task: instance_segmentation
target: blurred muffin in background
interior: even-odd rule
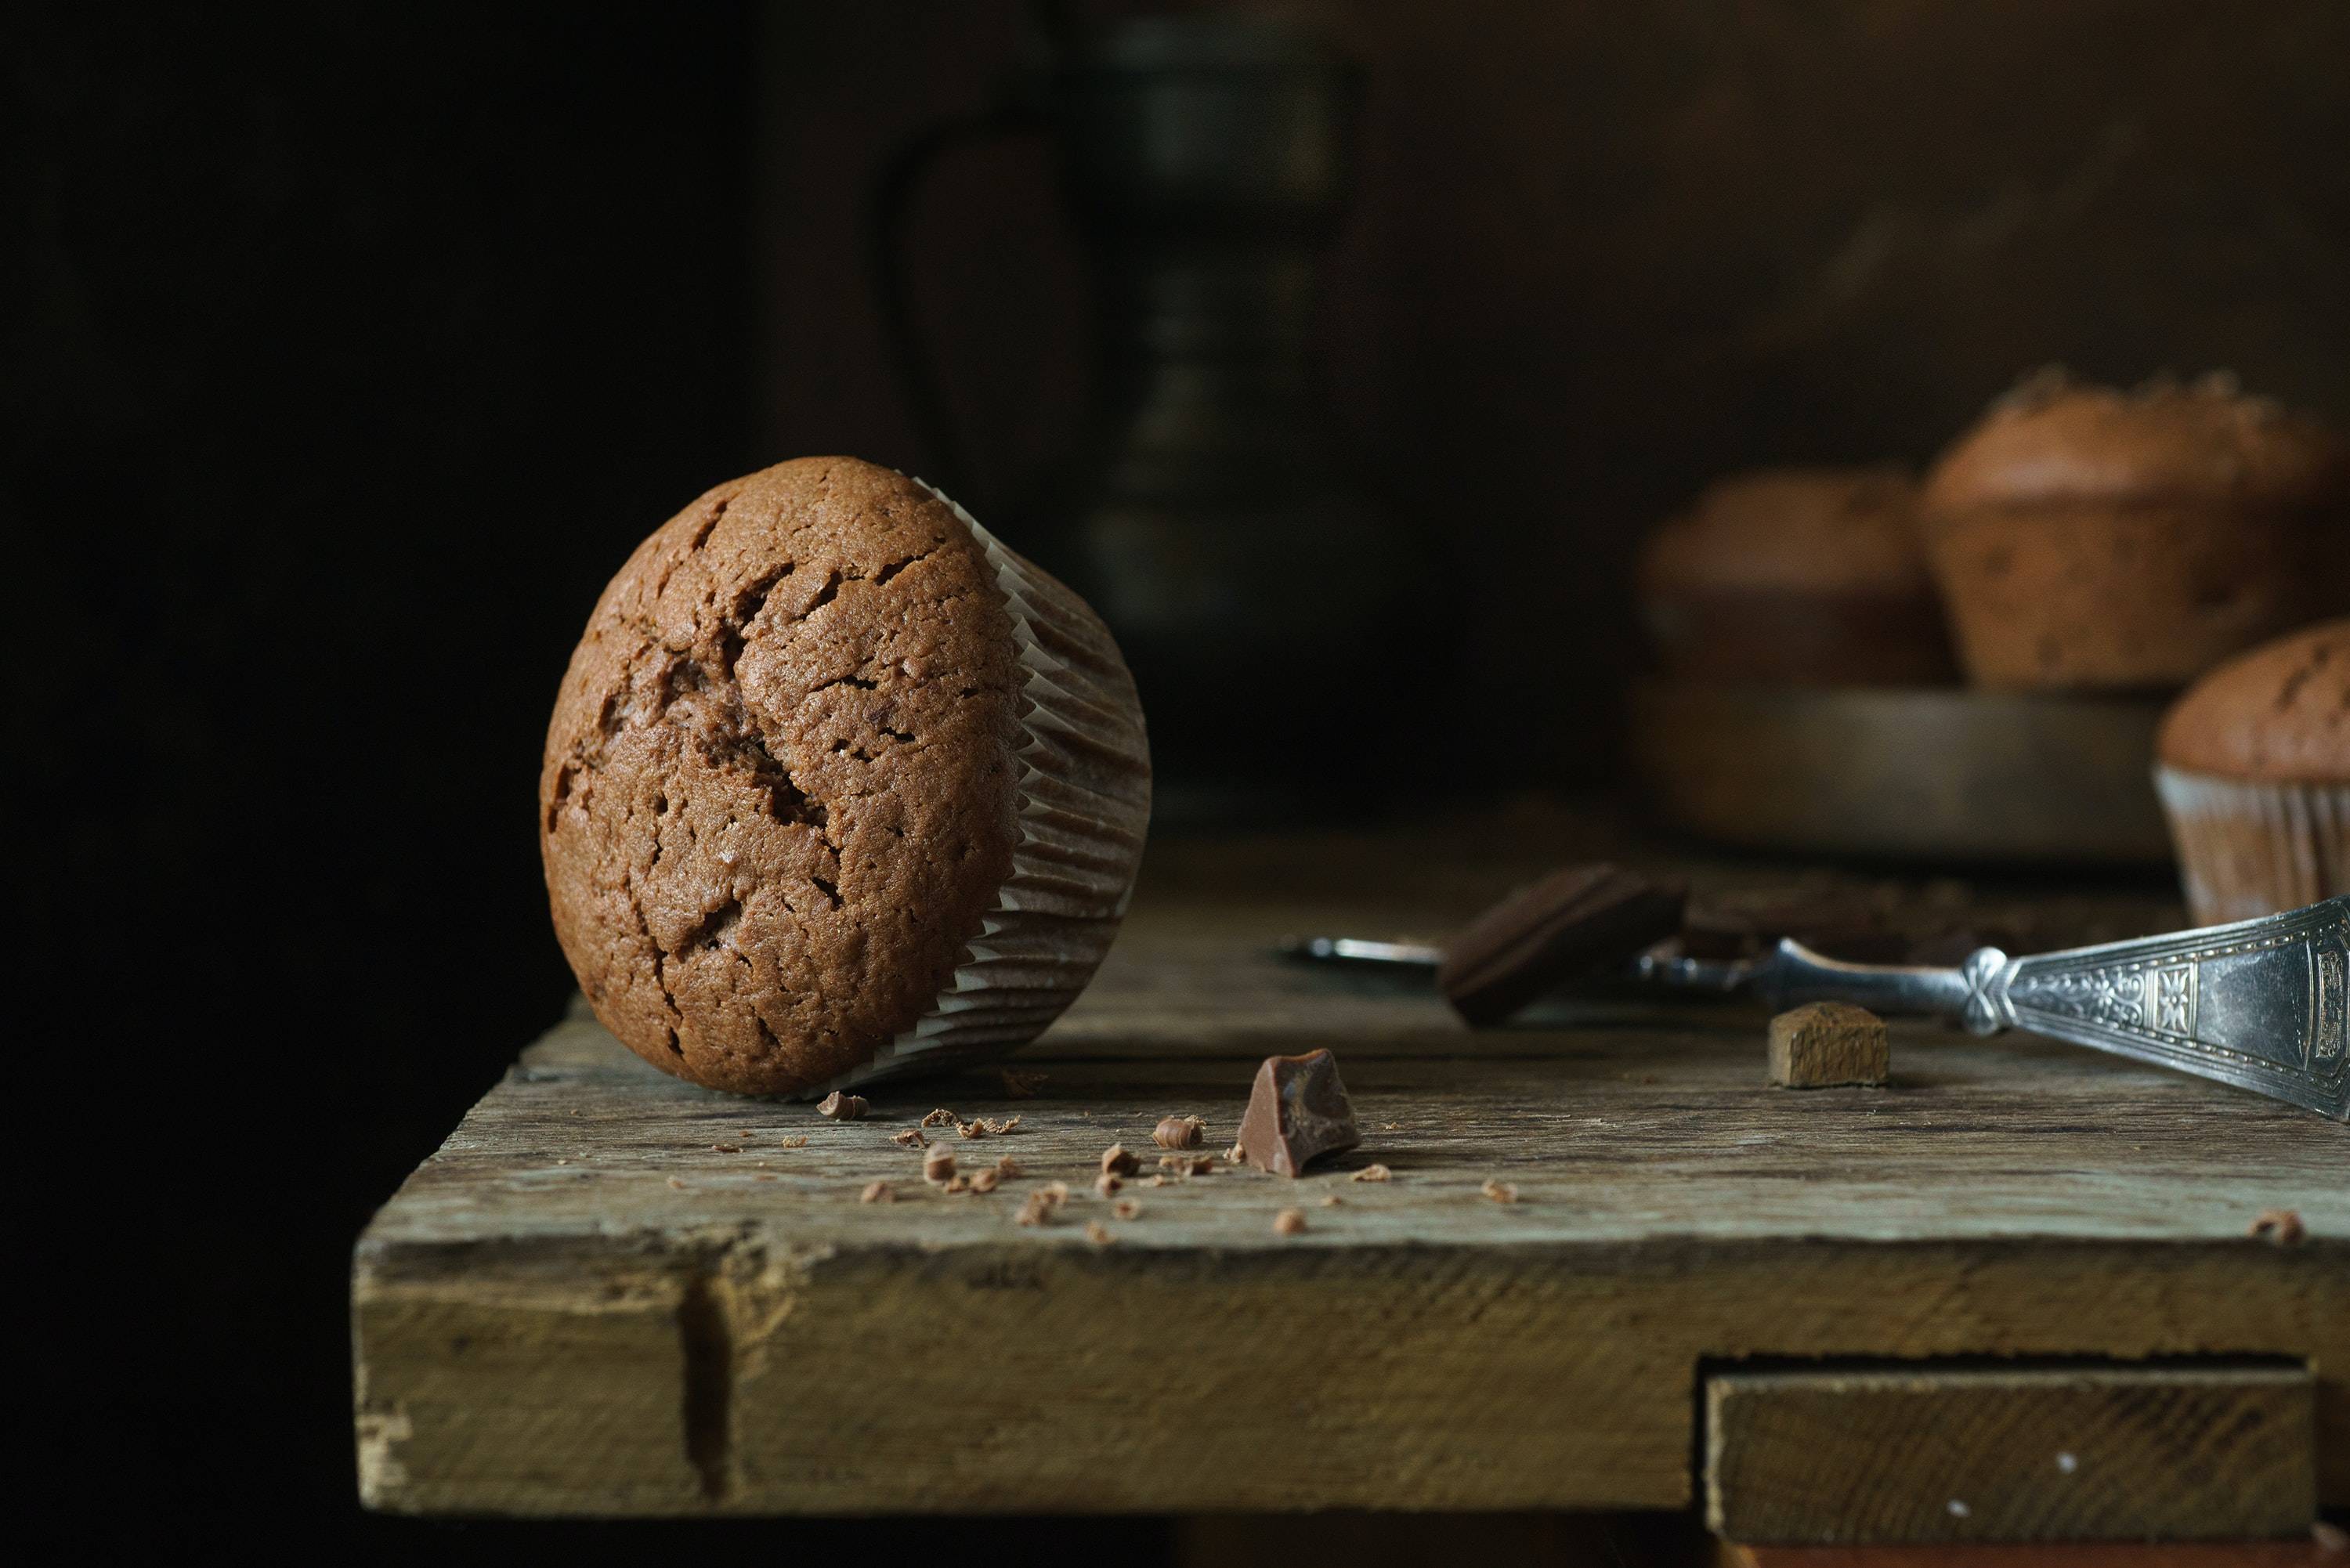
[[[2158,381],[2131,391],[2075,384],[2051,369],[2012,391],[1947,450],[1928,476],[1923,499],[1927,546],[1970,680],[1981,686],[2038,690],[2158,690],[2183,685],[2224,658],[2319,617],[2350,608],[2350,572],[2342,544],[2350,518],[2350,464],[2341,442],[2319,422],[2241,391],[2232,377],[2217,374],[2189,385]]]
[[[2178,854],[2186,896],[2199,924],[2220,923],[2294,909],[2350,890],[2350,619],[2337,619],[2293,634],[2227,661],[2197,682],[2166,714],[2159,733],[2156,780]]]
[[[1665,670],[1672,676],[1708,681],[1814,686],[1887,686],[1945,683],[1956,678],[1942,613],[1919,542],[1915,483],[1899,468],[1769,469],[1731,476],[1709,486],[1688,513],[1666,522],[1645,541],[1636,578],[1641,617]]]

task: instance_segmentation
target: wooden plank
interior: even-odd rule
[[[569,1023],[533,1048],[371,1223],[354,1259],[363,1492],[381,1509],[522,1513],[1677,1508],[1690,1501],[1697,1369],[1708,1357],[2280,1354],[2316,1365],[2327,1495],[2350,1501],[2350,1228],[2343,1128],[2218,1086],[2054,1045],[1897,1030],[1890,1087],[1787,1096],[1764,1087],[1760,1019],[1586,1009],[1530,1028],[1471,1037],[1427,996],[1280,965],[1264,946],[1286,929],[1392,929],[1399,908],[1363,896],[1232,905],[1174,883],[1139,908],[1099,986],[1019,1064],[1049,1076],[1033,1099],[985,1074],[901,1092],[858,1124],[703,1092],[651,1073],[590,1023]],[[1193,1111],[1228,1141],[1261,1054],[1335,1048],[1367,1137],[1360,1150],[1301,1180],[1232,1172],[1139,1189],[1140,1217],[1116,1220],[1089,1182],[1107,1142],[1144,1147],[1161,1116]],[[917,1155],[889,1141],[934,1104],[1023,1123],[956,1152],[1013,1155],[1028,1174],[985,1197],[924,1189]],[[1071,1184],[1070,1222],[1033,1230],[1013,1223],[1024,1191],[1056,1178]],[[2285,1249],[2244,1235],[2272,1207],[2300,1210],[2309,1239]],[[1479,1196],[1488,1176],[1516,1185],[1524,1201],[1502,1206]],[[1273,1214],[1302,1205],[1306,1233],[1275,1237]],[[858,1191],[886,1178],[907,1200],[863,1205]],[[1377,1160],[1392,1182],[1348,1179]]]
[[[1721,1545],[1718,1568],[2339,1568],[2345,1560],[2343,1549],[2304,1538],[2297,1541],[2218,1542],[2106,1542],[2042,1545],[1951,1544],[1933,1546],[1871,1546]]]
[[[1706,1496],[1709,1526],[1733,1541],[1811,1544],[2308,1537],[2315,1511],[2314,1380],[2307,1366],[2240,1363],[2178,1366],[1833,1369],[1721,1373],[1707,1380]]]

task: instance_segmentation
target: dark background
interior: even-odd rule
[[[961,5],[14,7],[0,26],[0,516],[16,558],[7,762],[18,869],[19,1227],[53,1334],[28,1359],[57,1409],[47,1440],[104,1499],[81,1523],[195,1532],[265,1520],[297,1550],[494,1557],[530,1543],[659,1550],[643,1530],[431,1526],[363,1519],[353,1501],[344,1315],[348,1246],[368,1215],[562,1003],[570,983],[546,926],[530,826],[539,739],[558,674],[598,587],[638,538],[712,483],[781,457],[839,450],[915,469],[926,461],[887,360],[856,228],[875,167],[915,128],[986,100],[1015,45],[1011,3]],[[1633,660],[1622,576],[1638,530],[1721,471],[1760,461],[1925,458],[2018,372],[2052,359],[2110,379],[2229,366],[2251,387],[2350,420],[2350,9],[2322,0],[2226,9],[2164,0],[1378,4],[1286,6],[1331,28],[1369,71],[1358,202],[1330,261],[1326,341],[1338,421],[1395,517],[1428,551],[1409,646],[1454,700],[1395,720],[1484,791],[1607,784],[1614,691]],[[1065,448],[1085,396],[1085,277],[1041,146],[1014,141],[959,158],[914,211],[914,285],[983,492],[1008,492]],[[925,1549],[908,1528],[800,1527],[764,1538],[845,1549]],[[1021,1550],[1069,1542],[1149,1555],[1148,1529],[1030,1527]],[[1430,806],[1423,779],[1399,776],[1376,793]]]

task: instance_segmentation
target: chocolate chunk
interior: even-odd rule
[[[1567,867],[1517,892],[1481,915],[1454,940],[1438,971],[1439,988],[1461,1016],[1473,1025],[1496,1024],[1563,982],[1616,970],[1646,948],[1679,931],[1687,893],[1680,884],[1657,884],[1612,865]]]
[[[1298,1055],[1268,1057],[1261,1065],[1238,1134],[1237,1151],[1252,1164],[1270,1172],[1295,1177],[1318,1156],[1356,1147],[1361,1138],[1333,1053],[1326,1048]]]

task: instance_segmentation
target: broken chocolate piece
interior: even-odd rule
[[[1134,1174],[1139,1167],[1139,1158],[1125,1148],[1122,1144],[1114,1143],[1100,1156],[1099,1168],[1101,1173],[1123,1177]]]
[[[1474,1026],[1498,1023],[1565,981],[1608,972],[1679,929],[1688,893],[1680,883],[1657,884],[1609,864],[1565,867],[1512,895],[1472,921],[1450,945],[1437,972],[1440,990],[1461,1015]]]
[[[1234,1149],[1253,1165],[1276,1174],[1296,1176],[1316,1157],[1357,1147],[1361,1137],[1333,1054],[1326,1048],[1297,1055],[1268,1057],[1260,1067]]]
[[[817,1106],[818,1113],[829,1118],[843,1120],[859,1119],[867,1114],[869,1103],[863,1097],[834,1090]]]
[[[1812,1002],[1773,1017],[1769,1026],[1768,1076],[1773,1085],[1799,1088],[1848,1085],[1884,1085],[1890,1066],[1888,1033],[1884,1021],[1866,1010],[1841,1002]]]

